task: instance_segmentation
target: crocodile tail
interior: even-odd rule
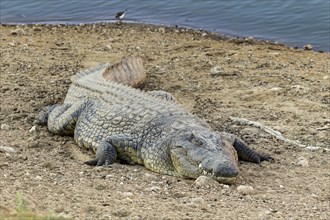
[[[120,83],[137,88],[143,86],[145,82],[146,78],[146,73],[144,68],[143,63],[141,58],[137,56],[127,56],[129,57],[125,57],[119,62],[107,67],[103,72],[103,78],[108,81],[112,81]]]
[[[70,78],[72,82],[74,82],[88,75],[93,74],[100,71],[110,65],[111,64],[101,64],[95,67],[91,67],[87,69],[81,71],[77,73]]]
[[[112,65],[108,64],[101,64],[95,67],[92,67],[85,70],[79,72],[75,75],[71,77],[71,81],[74,82],[85,77],[94,77],[98,80],[112,81],[137,88],[143,86],[145,82],[146,78],[146,73],[144,68],[143,63],[141,58],[136,56],[130,56],[122,58],[122,60]]]

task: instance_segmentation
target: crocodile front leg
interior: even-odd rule
[[[273,160],[273,158],[257,152],[252,149],[241,139],[232,134],[224,132],[217,132],[220,136],[222,138],[230,143],[235,149],[240,160],[246,161],[254,163],[259,163],[263,161],[268,161]]]
[[[84,163],[92,166],[101,166],[105,165],[106,166],[112,164],[116,160],[117,156],[117,151],[115,147],[111,144],[111,139],[108,141],[104,141],[98,146],[96,150],[96,154],[95,159],[89,160]]]

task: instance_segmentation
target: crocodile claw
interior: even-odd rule
[[[85,164],[87,164],[93,166],[107,166],[111,164],[115,161],[117,157],[117,153],[116,148],[111,145],[108,141],[103,141],[97,149],[96,154],[96,158],[85,162]]]
[[[84,163],[91,166],[107,166],[113,163],[110,162],[110,160],[98,159],[96,158],[85,162]]]

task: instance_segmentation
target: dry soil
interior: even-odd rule
[[[330,101],[329,54],[292,48],[276,43],[257,41],[251,38],[232,39],[219,37],[203,31],[123,23],[119,24],[98,24],[70,26],[62,25],[1,26],[0,39],[1,102],[0,121],[1,126],[0,175],[0,205],[15,212],[17,192],[21,194],[30,210],[42,213],[51,213],[76,219],[299,219],[329,219],[330,199],[329,107]],[[63,101],[70,82],[70,77],[80,70],[106,62],[118,62],[122,57],[132,54],[142,56],[147,73],[146,90],[165,90],[171,93],[191,112],[206,120],[214,129],[233,133],[241,137],[253,148],[273,156],[275,162],[264,162],[260,165],[243,162],[239,163],[240,175],[236,184],[230,186],[217,183],[197,185],[194,181],[165,176],[150,172],[143,167],[115,163],[110,167],[91,167],[82,163],[93,155],[78,149],[72,138],[54,135],[48,132],[46,126],[32,129],[34,117],[41,107]],[[300,146],[282,141],[256,127],[235,123],[230,117],[243,118],[260,123],[282,133],[284,137],[308,146]],[[254,188],[240,191],[240,185]]]

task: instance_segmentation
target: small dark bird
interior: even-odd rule
[[[126,8],[125,10],[117,13],[115,17],[115,18],[120,20],[123,19],[124,16],[126,11],[128,10]]]

